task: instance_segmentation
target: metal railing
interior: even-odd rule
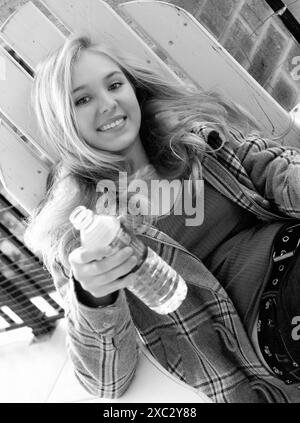
[[[25,246],[22,240],[22,235],[25,229],[24,220],[25,216],[15,207],[0,193],[0,333],[24,327],[31,328],[33,335],[37,338],[52,331],[55,327],[55,321],[64,316],[64,312],[55,293],[55,288],[51,277],[49,273],[44,267],[40,260]]]

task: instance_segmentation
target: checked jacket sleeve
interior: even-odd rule
[[[255,190],[263,197],[270,202],[270,205],[285,215],[296,218],[300,218],[300,149],[292,147],[283,146],[274,141],[256,136],[249,136],[241,142],[231,151],[225,147],[226,162],[226,167],[241,180],[245,176],[240,170],[241,168],[245,172],[251,181]]]
[[[82,304],[78,301],[73,277],[66,278],[57,266],[51,270],[56,288],[64,300],[65,316],[67,323],[67,344],[69,355],[73,364],[76,377],[88,392],[100,398],[119,398],[129,386],[134,375],[138,358],[138,349],[136,337],[136,331],[131,318],[124,291],[120,290],[114,304],[103,307],[92,308]]]
[[[275,205],[279,211],[292,217],[300,218],[300,150],[296,148],[291,148],[282,146],[275,142],[270,140],[256,137],[251,137],[244,142],[239,148],[236,153],[246,171],[258,192],[265,198]]]

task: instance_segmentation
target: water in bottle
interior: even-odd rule
[[[133,249],[133,253],[137,259],[136,267],[129,273],[134,274],[133,283],[127,288],[133,293],[149,307],[156,312],[160,314],[167,314],[176,310],[185,298],[187,293],[187,287],[185,282],[182,277],[157,254],[150,248],[146,246],[130,231],[122,224],[119,218],[112,216],[94,214],[94,211],[88,209],[84,206],[79,206],[73,210],[70,216],[70,220],[76,229],[80,230],[81,243],[86,249],[95,248],[95,245],[103,247],[109,246],[115,251],[129,245]]]

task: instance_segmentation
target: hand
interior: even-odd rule
[[[127,287],[132,281],[133,276],[128,273],[136,266],[137,260],[133,253],[132,248],[128,246],[116,252],[109,247],[96,249],[92,251],[88,250],[83,247],[76,248],[70,253],[69,258],[71,269],[75,278],[80,284],[82,288],[94,297],[104,299],[98,305],[105,305],[112,302],[112,293],[120,289]]]

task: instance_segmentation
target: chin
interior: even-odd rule
[[[131,140],[127,142],[120,143],[118,150],[115,152],[119,152],[121,154],[125,155],[129,153],[134,147],[135,146],[135,142],[132,142]]]

